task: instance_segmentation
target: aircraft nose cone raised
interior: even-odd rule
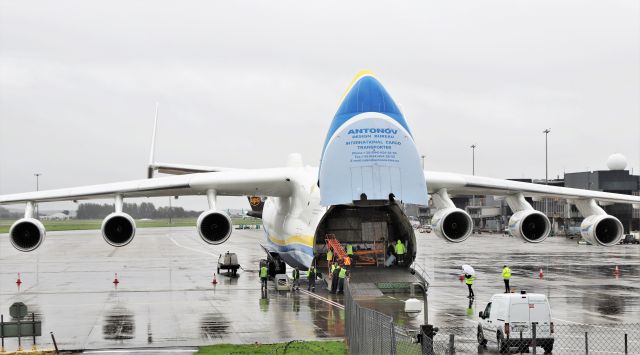
[[[319,171],[319,180],[321,204],[325,206],[348,203],[365,198],[372,200],[388,200],[391,196],[409,203],[427,204],[427,190],[419,156],[409,128],[399,108],[379,81],[369,72],[358,74],[348,88],[328,131],[323,150]]]
[[[400,110],[381,83],[369,72],[365,72],[358,75],[347,90],[342,102],[336,114],[336,118],[343,116],[351,117],[363,112],[377,112],[386,114],[392,116],[397,116],[402,117]]]
[[[373,75],[370,71],[362,71],[355,76],[345,93],[341,103],[332,121],[328,131],[323,149],[323,155],[327,144],[337,130],[353,117],[362,113],[371,112],[381,113],[396,121],[401,126],[412,136],[412,134],[404,117],[399,108],[383,86]]]

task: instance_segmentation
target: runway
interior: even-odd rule
[[[262,230],[236,230],[227,243],[215,247],[201,242],[194,228],[139,229],[133,243],[123,248],[110,248],[96,231],[50,232],[42,246],[33,253],[21,253],[11,247],[6,234],[0,236],[0,312],[8,319],[8,308],[13,302],[22,301],[43,321],[43,335],[37,342],[47,348],[53,348],[49,332],[54,332],[59,348],[67,349],[143,348],[148,347],[182,347],[218,343],[278,342],[299,339],[321,339],[342,337],[344,333],[344,311],[322,297],[341,303],[341,296],[331,296],[321,292],[318,298],[303,293],[293,294],[271,290],[267,299],[261,299],[257,270],[258,261],[265,256],[258,243],[265,243]],[[603,248],[581,245],[563,238],[551,238],[541,244],[526,244],[514,238],[497,235],[472,236],[466,243],[448,244],[431,234],[418,234],[418,260],[430,274],[432,281],[429,293],[429,314],[431,324],[452,326],[474,326],[478,313],[493,294],[504,291],[500,274],[503,263],[508,263],[513,271],[512,288],[547,294],[555,322],[590,323],[636,322],[640,317],[640,246],[626,245]],[[422,321],[422,315],[412,319],[403,313],[403,301],[408,295],[386,294],[382,298],[369,301],[367,305],[393,315],[397,323],[407,327],[417,327]],[[218,255],[228,250],[237,253],[242,267],[237,278],[219,276],[217,285],[211,285]],[[476,269],[475,302],[469,307],[466,288],[458,279],[462,263],[471,264]],[[17,342],[13,339],[6,341],[6,350],[15,350]],[[15,283],[19,272],[23,283],[19,291]],[[116,272],[120,282],[116,288],[112,283]],[[616,278],[613,271],[616,264],[621,272]],[[25,339],[22,344],[30,348],[30,340]],[[539,279],[539,268],[545,276]]]

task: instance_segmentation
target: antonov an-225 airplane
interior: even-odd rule
[[[563,199],[575,205],[584,218],[581,227],[581,236],[594,245],[609,246],[616,244],[622,236],[623,226],[618,219],[606,213],[598,204],[627,203],[640,209],[640,197],[586,190],[566,188],[450,173],[423,171],[412,133],[401,111],[380,83],[371,72],[363,71],[356,76],[347,90],[329,128],[322,152],[319,168],[303,166],[299,155],[290,155],[287,167],[267,169],[237,169],[153,163],[153,140],[148,179],[0,196],[0,204],[26,203],[25,216],[10,227],[9,236],[14,247],[21,251],[32,251],[42,244],[46,229],[33,215],[37,203],[55,201],[114,198],[116,210],[104,219],[101,230],[106,242],[115,247],[125,246],[133,240],[136,228],[133,218],[122,211],[123,199],[138,197],[200,195],[206,196],[210,208],[198,217],[196,227],[201,238],[208,244],[222,244],[229,238],[233,229],[231,219],[217,206],[216,199],[218,195],[261,196],[266,198],[261,215],[267,240],[265,249],[288,264],[306,270],[318,256],[326,252],[325,236],[333,235],[341,242],[350,243],[360,250],[385,250],[398,240],[406,241],[409,265],[416,257],[416,241],[413,229],[401,206],[402,202],[428,205],[429,193],[436,211],[431,222],[436,235],[451,242],[462,242],[472,234],[473,222],[467,212],[456,207],[449,196],[458,194],[493,195],[503,196],[514,213],[509,222],[510,233],[527,242],[540,243],[550,234],[551,225],[547,217],[532,207],[525,197]],[[153,171],[177,175],[166,177],[153,177]],[[380,261],[380,256],[373,256],[376,262]]]

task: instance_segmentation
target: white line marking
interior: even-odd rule
[[[197,252],[205,254],[212,256],[216,256],[217,255],[206,251],[192,248],[184,246],[180,244],[171,237],[169,239],[177,246],[181,248]]]
[[[304,290],[298,290],[301,292],[324,302],[334,306],[342,310],[346,308],[341,304],[323,297],[311,292]]]

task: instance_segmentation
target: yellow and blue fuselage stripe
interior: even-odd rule
[[[269,245],[275,249],[279,252],[284,252],[299,251],[309,255],[313,258],[313,248],[314,236],[310,235],[295,235],[289,236],[284,239],[280,239],[270,234],[267,239],[268,239]]]

